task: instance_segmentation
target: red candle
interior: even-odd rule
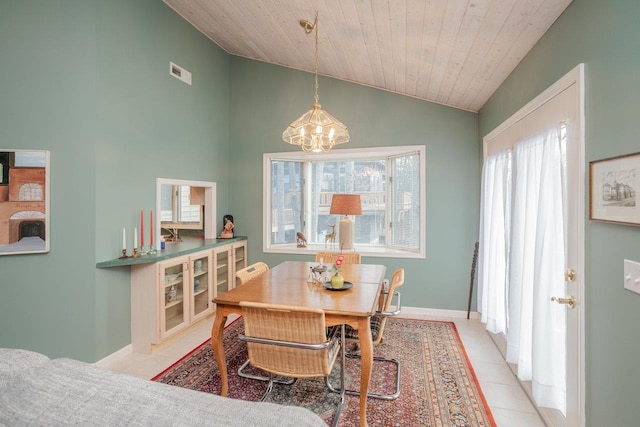
[[[150,247],[154,248],[153,247],[154,243],[154,238],[153,233],[154,229],[153,218],[153,210],[150,210]]]
[[[144,246],[144,225],[143,210],[141,210],[140,215],[140,225],[141,229],[140,234],[140,247],[143,248]]]

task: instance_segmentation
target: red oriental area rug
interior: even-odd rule
[[[397,400],[389,401],[369,398],[367,419],[370,426],[489,426],[496,427],[495,422],[478,383],[454,324],[450,322],[426,321],[394,318],[387,321],[384,334],[384,342],[374,348],[374,354],[399,359],[401,364],[401,395]],[[209,341],[206,341],[152,380],[168,384],[216,394],[220,394],[220,380],[218,368]],[[328,391],[322,378],[298,380],[294,385],[276,385],[267,401],[291,405],[303,406],[317,413],[330,425],[333,419],[338,396]],[[239,318],[224,330],[224,344],[229,375],[229,397],[252,401],[258,401],[266,388],[266,383],[237,376],[237,369],[247,358],[246,344],[238,339],[238,333],[243,331],[243,319]],[[391,363],[375,362],[369,391],[381,393],[393,393],[395,368]],[[347,396],[340,420],[340,426],[359,426],[359,401],[357,396]],[[360,363],[358,359],[347,358],[346,375],[348,388],[357,389],[359,385]],[[333,385],[339,384],[339,368],[337,363],[331,376]]]

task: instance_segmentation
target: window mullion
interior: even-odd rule
[[[302,213],[303,223],[302,225],[303,231],[302,231],[305,236],[311,236],[311,231],[314,226],[312,216],[312,203],[313,199],[312,192],[312,165],[310,161],[305,161],[302,166],[302,175],[303,179],[302,188],[303,189],[302,194],[303,201],[302,208],[303,212]]]
[[[385,173],[387,178],[386,188],[385,219],[386,217],[385,226],[385,247],[389,247],[393,239],[392,235],[393,231],[392,223],[394,219],[393,210],[394,206],[393,202],[394,198],[393,183],[393,176],[392,157],[387,157],[385,164],[386,165],[386,169]]]

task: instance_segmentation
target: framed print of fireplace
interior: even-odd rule
[[[41,150],[24,150],[0,149],[0,255],[11,255],[50,252],[50,240],[49,235],[50,223],[49,206],[50,158],[49,151]]]

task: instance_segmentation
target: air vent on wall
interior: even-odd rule
[[[171,75],[188,84],[191,85],[192,78],[191,77],[191,73],[185,69],[172,62],[170,62],[170,75]]]

